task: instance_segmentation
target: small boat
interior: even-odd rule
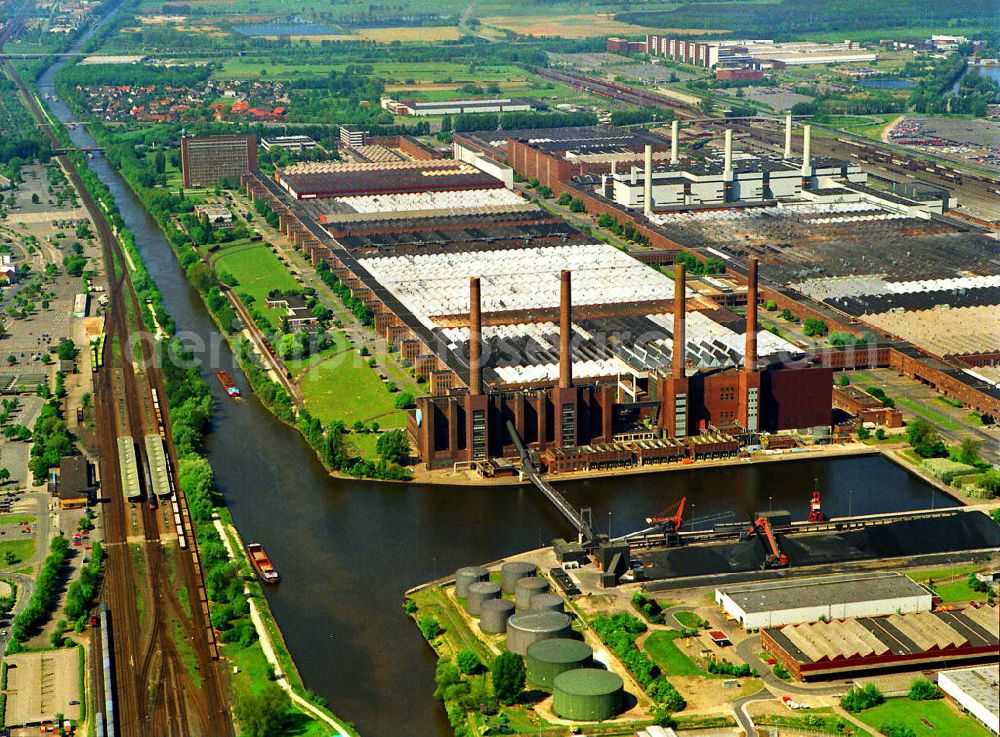
[[[255,570],[262,582],[270,584],[277,584],[280,580],[280,576],[274,568],[262,546],[258,543],[250,543],[247,547],[251,562]]]
[[[240,390],[235,384],[231,376],[224,370],[219,369],[216,373],[218,379],[230,397],[235,398],[240,396]]]

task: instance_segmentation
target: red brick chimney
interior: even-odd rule
[[[482,324],[480,292],[480,279],[476,277],[470,277],[470,304],[469,313],[470,317],[469,358],[469,394],[475,396],[482,394]]]
[[[685,379],[686,355],[686,270],[684,263],[674,263],[675,277],[674,323],[672,366],[672,375],[674,379]]]
[[[560,324],[560,365],[559,388],[567,389],[572,387],[572,361],[571,350],[572,324],[571,275],[570,270],[562,270],[561,277]]]
[[[746,322],[745,367],[745,371],[750,372],[754,371],[757,360],[757,337],[758,323],[757,319],[758,301],[758,259],[752,256],[749,261]]]

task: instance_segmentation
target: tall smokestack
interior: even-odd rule
[[[784,158],[786,160],[790,159],[792,154],[792,115],[790,114],[786,116],[785,129],[785,135]]]
[[[569,270],[561,270],[560,326],[560,367],[559,388],[572,388],[572,365],[571,346],[572,324],[571,274]]]
[[[745,369],[748,373],[753,371],[756,365],[757,355],[757,328],[758,292],[758,258],[752,257],[749,262],[746,322]]]
[[[652,145],[646,144],[644,151],[644,166],[645,170],[644,183],[644,213],[648,218],[652,213]]]
[[[671,155],[670,162],[672,166],[678,164],[679,122],[678,120],[673,120],[671,126]]]
[[[686,268],[684,263],[674,263],[675,276],[674,321],[672,367],[673,379],[685,379],[686,355]]]
[[[811,165],[811,125],[803,125],[803,157],[801,175],[803,178],[810,177],[812,172]]]
[[[732,164],[732,130],[726,128],[724,140],[724,169],[723,176],[724,182],[731,182],[733,177]]]
[[[480,279],[476,277],[470,277],[470,318],[469,363],[470,367],[469,378],[469,394],[475,396],[482,394],[482,324],[480,290]]]

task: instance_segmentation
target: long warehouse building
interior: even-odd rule
[[[761,628],[864,616],[877,616],[899,613],[931,611],[933,595],[930,591],[901,573],[878,573],[850,574],[722,587],[716,590],[715,599],[725,612],[748,630]]]

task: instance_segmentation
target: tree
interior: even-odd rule
[[[860,689],[854,688],[849,690],[841,700],[841,706],[847,711],[854,713],[876,706],[884,702],[884,696],[878,688],[873,684],[869,684]]]
[[[407,409],[413,406],[414,402],[413,394],[409,392],[401,392],[395,397],[394,404],[395,408],[400,409]]]
[[[918,678],[913,681],[909,690],[909,699],[916,701],[939,699],[943,697],[943,693],[937,685],[923,678]]]
[[[805,319],[803,323],[803,328],[806,335],[811,337],[816,336],[825,336],[828,332],[828,327],[825,322],[817,318],[810,317]]]
[[[269,737],[283,733],[291,703],[289,696],[274,683],[265,682],[259,690],[238,696],[234,710],[246,737]]]
[[[376,451],[379,457],[388,462],[403,465],[409,460],[410,450],[409,442],[403,429],[397,429],[386,432],[379,437],[376,443]]]
[[[976,440],[972,438],[964,438],[955,453],[955,460],[961,463],[968,465],[975,466],[981,462],[979,453],[980,449],[980,443]]]
[[[5,484],[10,480],[11,476],[11,472],[5,467],[0,467],[0,485]]]
[[[919,418],[907,424],[906,431],[908,441],[918,455],[924,458],[941,457],[947,455],[947,450],[942,439],[935,428],[926,420]]]
[[[456,662],[462,674],[467,675],[471,675],[475,673],[479,670],[481,664],[479,659],[475,652],[467,648],[460,651],[456,657]]]
[[[505,705],[511,705],[515,703],[523,691],[526,681],[526,670],[523,658],[515,653],[505,651],[494,659],[492,671],[494,695]]]
[[[865,440],[870,438],[871,434],[869,430],[865,427],[863,425],[859,425],[856,431],[856,435],[859,440]]]
[[[784,308],[780,314],[781,318],[787,321],[794,321],[794,316],[789,308]]]
[[[557,203],[561,206],[565,206],[569,205],[573,198],[569,192],[564,192],[557,198]]]
[[[849,386],[851,382],[849,377],[845,374],[840,377],[839,381],[839,385],[843,387]]]
[[[56,354],[59,359],[65,361],[70,361],[76,358],[76,348],[74,343],[71,339],[63,338],[57,346]]]
[[[579,213],[585,212],[585,208],[584,204],[582,200],[578,198],[573,198],[569,205],[570,212]]]

